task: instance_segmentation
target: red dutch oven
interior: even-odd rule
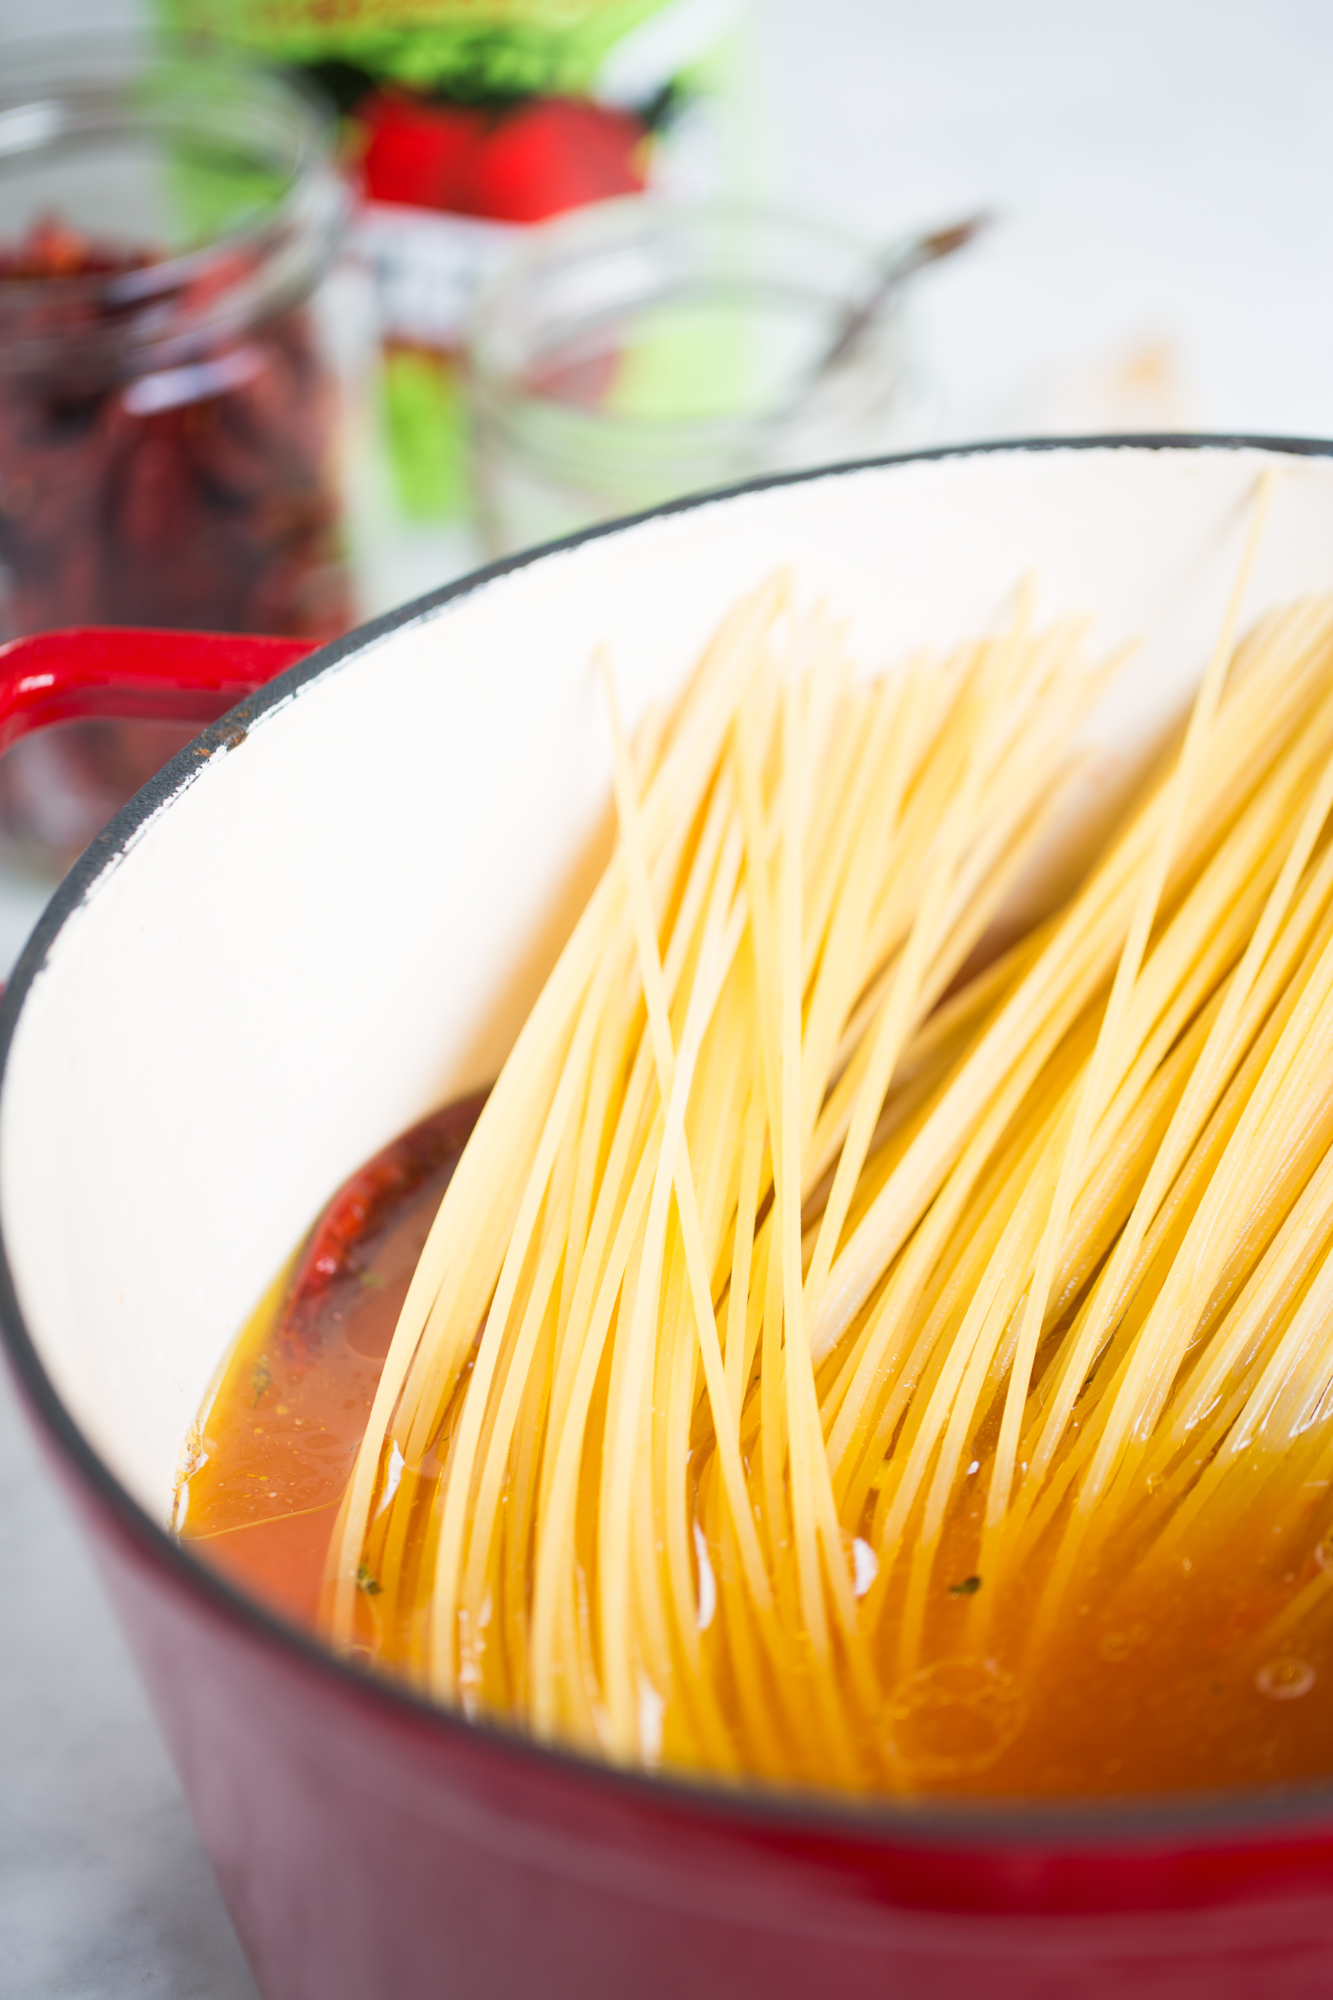
[[[0,725],[7,734],[88,713],[217,720],[116,818],[63,884],[31,939],[0,1008],[0,1318],[25,1399],[82,1514],[260,1988],[272,2000],[513,1996],[513,2000],[795,2000],[795,1996],[1081,1996],[1313,2000],[1333,1990],[1333,1787],[1001,1808],[780,1794],[628,1775],[444,1713],[334,1658],[233,1590],[167,1532],[178,1451],[229,1343],[327,1195],[363,1159],[424,1111],[492,1077],[607,849],[610,754],[590,653],[609,640],[628,711],[672,692],[727,604],[782,562],[850,618],[855,654],[866,661],[967,637],[993,620],[1021,576],[1037,573],[1043,610],[1089,610],[1106,644],[1144,633],[1128,697],[1105,724],[1104,757],[1123,762],[1186,697],[1218,628],[1259,471],[1283,472],[1247,610],[1333,587],[1333,446],[1214,438],[991,447],[843,468],[680,504],[483,572],[290,666],[300,647],[246,639],[79,632],[19,642],[0,655]]]

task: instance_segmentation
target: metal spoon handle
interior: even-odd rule
[[[878,318],[895,291],[919,270],[956,252],[990,224],[993,218],[983,211],[913,240],[886,260],[868,291],[845,312],[833,339],[809,373],[808,388],[812,388],[856,347],[868,326]]]

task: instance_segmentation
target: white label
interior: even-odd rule
[[[375,285],[381,330],[387,337],[447,350],[461,347],[475,293],[501,255],[523,231],[521,226],[388,203],[366,203],[355,229],[354,246],[370,267]]]

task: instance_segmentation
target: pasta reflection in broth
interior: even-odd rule
[[[623,1763],[885,1792],[1069,1793],[1233,1784],[1333,1769],[1333,1724],[1311,1691],[1333,1666],[1333,1152],[1333,600],[1304,601],[1267,616],[1238,643],[1245,571],[1184,731],[1059,910],[1002,945],[996,923],[1078,783],[1087,719],[1116,673],[1075,621],[1041,625],[1025,592],[1005,630],[952,652],[859,678],[830,611],[800,607],[782,575],[733,608],[670,713],[651,711],[627,740],[603,660],[615,744],[616,851],[472,1130],[432,1222],[424,1209],[307,1564],[310,1614],[338,1650],[376,1660],[436,1699]],[[191,1479],[188,1534],[210,1532],[203,1473]],[[278,1352],[282,1286],[255,1338]]]

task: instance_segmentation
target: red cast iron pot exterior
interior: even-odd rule
[[[624,1775],[456,1720],[334,1661],[188,1557],[125,1493],[65,1413],[28,1339],[6,1267],[0,1264],[0,1312],[22,1390],[85,1522],[242,1941],[268,2000],[626,2000],[788,2000],[878,1995],[991,2000],[1091,2000],[1127,1994],[1195,2000],[1324,2000],[1333,1990],[1333,1790],[1324,1785],[1245,1798],[1060,1809],[854,1808],[708,1791]],[[300,652],[246,653],[262,642],[190,638],[146,675],[169,691],[156,708],[137,653],[133,711],[208,714]],[[31,655],[0,649],[0,738],[85,710],[64,671],[71,648],[47,640],[37,686]],[[107,635],[81,635],[73,656],[95,687],[98,713],[120,713],[109,687],[131,660]],[[17,989],[3,1008],[9,1026],[23,994]]]
[[[922,1814],[893,1830],[884,1816],[735,1804],[584,1765],[449,1719],[345,1670],[251,1611],[186,1557],[165,1552],[77,1472],[73,1491],[184,1785],[191,1809],[262,1991],[274,2000],[437,2000],[453,1995],[502,2000],[747,2000],[862,2000],[866,1994],[975,2000],[979,1976],[992,2000],[1092,2000],[1129,1994],[1193,2000],[1326,2000],[1333,1977],[1333,1813],[1292,1800],[1276,1824],[1209,1835],[1208,1812],[1137,1811],[1122,1832],[1111,1815],[994,1815]]]

